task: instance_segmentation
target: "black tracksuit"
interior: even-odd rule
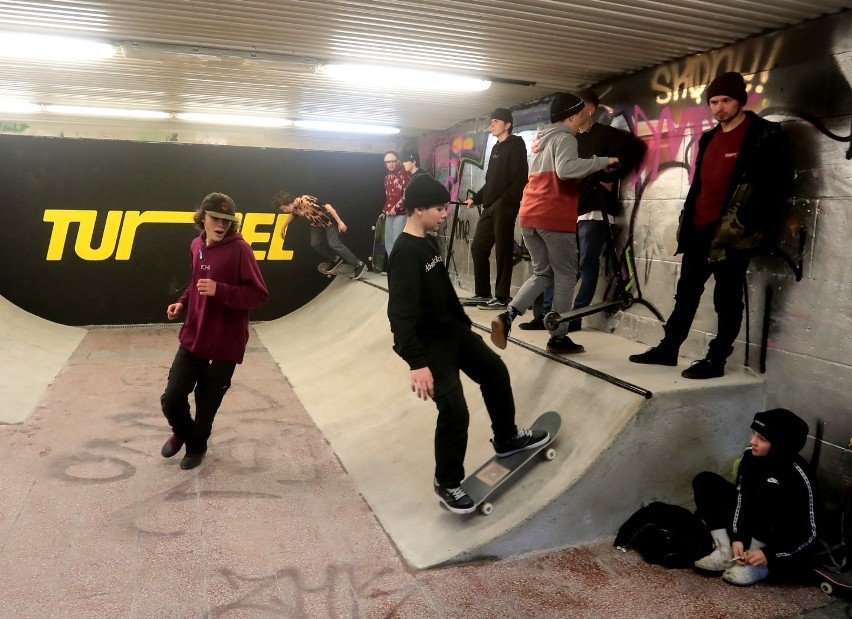
[[[475,295],[490,297],[490,256],[492,248],[496,248],[496,266],[495,297],[508,298],[511,284],[514,230],[523,191],[528,179],[528,166],[526,146],[522,138],[510,134],[503,142],[497,142],[492,148],[484,186],[472,196],[474,203],[481,204],[483,208],[470,248],[474,269]]]
[[[514,403],[508,370],[502,361],[471,328],[471,322],[459,302],[434,239],[429,236],[422,238],[403,232],[395,244],[389,259],[388,272],[389,295],[387,312],[394,338],[394,350],[413,370],[428,367],[434,378],[434,398],[438,411],[435,439],[435,478],[441,486],[458,487],[464,477],[464,460],[467,444],[469,416],[458,372],[463,372],[480,386],[495,436],[498,440],[507,440],[516,434]]]
[[[769,568],[775,572],[788,572],[793,568],[805,564],[811,555],[817,534],[815,488],[808,465],[801,456],[773,456],[770,449],[770,455],[763,457],[754,457],[750,449],[745,452],[739,467],[735,484],[731,484],[715,473],[704,472],[695,477],[693,484],[697,514],[711,530],[725,528],[729,533],[731,541],[741,541],[747,550],[753,538],[767,544],[763,549]]]

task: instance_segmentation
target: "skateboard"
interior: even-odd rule
[[[559,430],[561,425],[561,416],[556,412],[550,411],[543,414],[533,422],[531,429],[546,430],[549,434],[549,441],[543,445],[533,449],[523,451],[504,458],[499,458],[495,455],[462,482],[461,487],[474,502],[476,506],[483,515],[490,515],[494,510],[493,504],[487,500],[506,483],[533,458],[541,454],[545,460],[552,461],[556,456],[556,450],[550,446]]]
[[[380,216],[373,227],[374,233],[373,251],[370,259],[371,265],[371,270],[377,273],[385,272],[386,270],[388,257],[384,242],[385,224],[386,220],[384,216]]]
[[[849,595],[852,591],[852,571],[833,571],[823,567],[815,567],[814,570],[820,582],[820,589],[828,595],[840,595],[838,594]]]
[[[489,301],[475,300],[474,302],[473,297],[464,297],[459,299],[460,304],[464,307],[472,307],[483,306]]]
[[[322,274],[327,276],[329,278],[339,275],[345,274],[351,276],[354,274],[354,268],[351,266],[343,262],[332,268],[333,263],[329,262],[322,262],[317,266],[317,270]]]

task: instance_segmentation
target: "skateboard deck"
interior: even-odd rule
[[[351,276],[355,273],[353,267],[342,262],[332,269],[333,262],[322,262],[317,266],[317,270],[322,274],[330,278],[339,275],[347,275]]]
[[[551,445],[561,426],[561,416],[556,412],[550,411],[543,414],[534,421],[530,429],[545,430],[550,434],[548,442],[543,445],[533,449],[523,451],[504,458],[499,458],[495,455],[462,482],[461,487],[474,502],[482,514],[487,515],[493,513],[493,505],[488,499],[515,476],[528,462],[540,454],[547,460],[554,460],[556,452]]]
[[[476,300],[476,301],[472,300],[472,297],[463,297],[459,299],[460,304],[464,307],[469,307],[484,306],[487,301]]]
[[[852,570],[842,571],[837,572],[824,568],[816,567],[814,570],[820,582],[820,589],[828,595],[849,595],[852,591]]]
[[[384,241],[385,225],[386,220],[385,217],[379,217],[373,227],[374,233],[373,250],[370,260],[372,270],[377,273],[386,272],[388,255],[387,254]]]

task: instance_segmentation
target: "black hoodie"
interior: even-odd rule
[[[472,196],[474,203],[481,204],[487,208],[499,200],[502,200],[503,205],[517,211],[519,207],[524,188],[528,179],[528,162],[525,141],[519,136],[510,134],[503,142],[497,142],[492,149],[486,174],[486,181],[484,186]]]

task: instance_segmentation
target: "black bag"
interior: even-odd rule
[[[700,519],[684,507],[658,502],[653,502],[634,513],[620,528],[613,545],[622,550],[633,549],[639,552],[647,562],[669,568],[691,567],[695,561],[711,553],[715,547],[709,531]]]

